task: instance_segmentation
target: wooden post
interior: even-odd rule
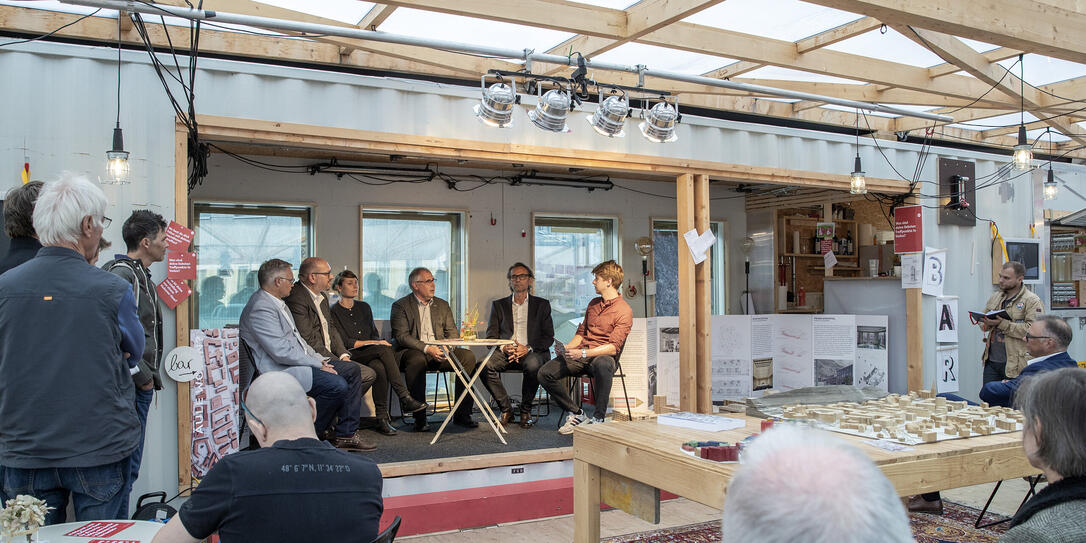
[[[697,411],[697,376],[695,267],[688,246],[682,234],[695,228],[694,206],[694,175],[684,174],[677,177],[677,223],[678,227],[677,266],[679,290],[678,294],[680,355],[679,370],[680,409],[684,411]]]
[[[574,472],[574,543],[598,543],[600,539],[600,507],[601,491],[600,487],[601,471],[599,467],[574,458],[573,462]]]
[[[712,413],[712,368],[711,345],[711,259],[707,259],[695,267],[695,342],[697,398],[696,403],[698,413]],[[709,175],[695,175],[694,180],[694,223],[699,234],[710,230]],[[721,250],[723,247],[715,247],[711,250]]]
[[[191,468],[192,422],[189,383],[178,382],[177,387],[177,428],[178,448],[177,467],[179,492],[183,492],[192,486]],[[175,222],[188,227],[188,133],[182,125],[178,124],[175,130]],[[190,299],[185,299],[175,308],[176,328],[176,346],[186,346],[190,344],[189,333]]]
[[[908,391],[918,391],[924,389],[923,376],[923,340],[922,289],[918,288],[906,289],[906,302],[905,306],[906,320],[907,354],[907,381]]]

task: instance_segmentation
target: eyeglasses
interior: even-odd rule
[[[285,280],[289,282],[293,282],[294,281],[293,277],[281,276],[277,276],[275,279],[276,283],[279,280]]]
[[[415,283],[430,284],[434,283],[434,279],[430,278],[432,279],[424,280],[416,280]]]
[[[533,277],[532,276],[531,274],[515,274],[510,276],[511,281],[512,280],[525,280]]]
[[[102,225],[103,229],[107,228],[111,225],[112,219],[106,216],[102,216]]]
[[[332,275],[332,273],[330,269],[329,271],[323,272],[310,272],[313,274],[320,275],[324,275],[328,276]]]
[[[262,420],[255,416],[251,411],[246,405],[243,399],[240,402],[240,406],[247,416],[257,423],[261,425],[266,427]]]
[[[1027,333],[1026,332],[1025,337],[1026,340],[1035,339],[1051,338],[1051,336],[1037,336]]]

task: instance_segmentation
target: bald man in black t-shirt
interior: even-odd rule
[[[196,543],[217,532],[223,543],[251,541],[262,542],[335,541],[339,543],[368,543],[376,537],[383,508],[381,475],[375,463],[366,457],[341,451],[317,439],[313,425],[317,408],[293,377],[281,372],[271,372],[254,380],[242,405],[250,429],[263,448],[231,454],[217,462],[176,515],[156,536],[152,543]]]

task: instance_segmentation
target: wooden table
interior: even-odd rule
[[[681,444],[690,440],[735,442],[760,431],[760,419],[733,415],[746,420],[746,427],[738,430],[712,433],[661,425],[652,420],[609,423],[575,427],[573,449],[574,475],[575,543],[597,543],[600,538],[600,504],[605,503],[651,522],[659,522],[659,491],[663,490],[718,509],[723,509],[726,486],[740,464],[717,463],[693,457],[681,452]],[[1036,474],[1040,471],[1028,464],[1021,443],[1021,431],[912,446],[912,451],[890,452],[862,443],[870,440],[844,434],[834,434],[843,440],[854,443],[874,460],[902,496],[931,492]]]

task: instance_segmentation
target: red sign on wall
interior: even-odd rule
[[[922,205],[897,207],[894,211],[894,217],[895,225],[894,229],[895,253],[910,253],[923,251],[922,214]]]

